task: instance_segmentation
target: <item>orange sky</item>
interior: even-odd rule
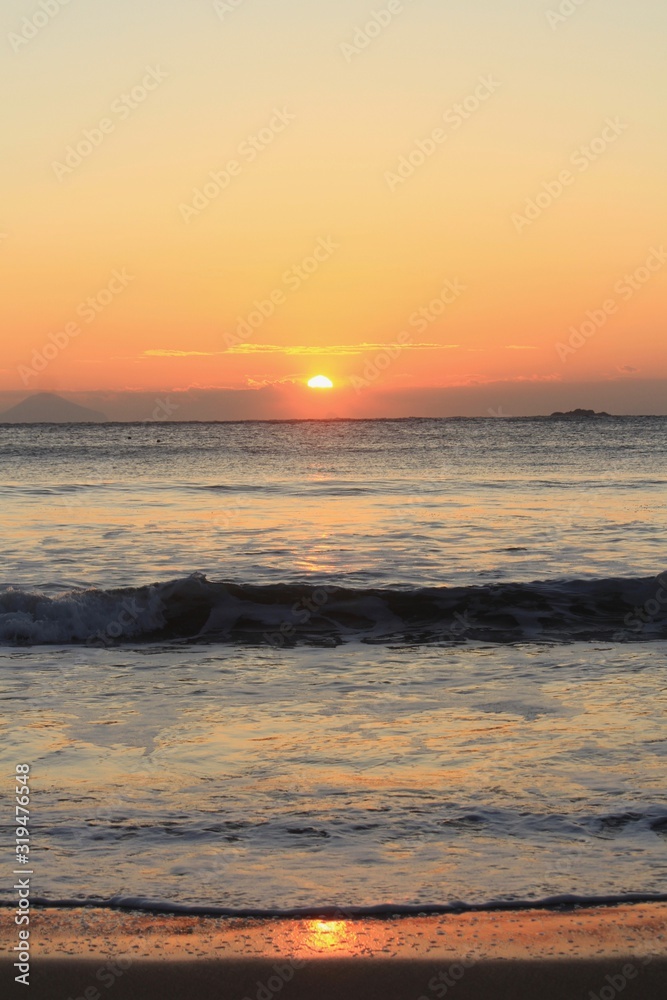
[[[121,0],[114,4],[66,5],[42,25],[38,3],[8,4],[0,16],[7,40],[2,91],[12,96],[4,132],[12,153],[1,161],[5,199],[0,220],[3,356],[0,389],[6,392],[178,391],[187,388],[223,388],[299,387],[318,372],[330,376],[339,390],[370,393],[530,380],[572,382],[667,377],[663,325],[667,268],[664,184],[667,148],[662,121],[664,7],[653,1],[631,10],[623,0],[583,4],[572,15],[553,17],[560,4],[482,0],[478,3],[320,1],[317,5],[245,0],[234,8],[208,3],[150,5]]]

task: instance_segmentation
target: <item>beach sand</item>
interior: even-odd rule
[[[95,909],[33,910],[31,922],[30,997],[95,1000],[164,997],[179,1000],[274,1000],[275,996],[291,1000],[423,1000],[450,997],[460,1000],[594,1000],[612,1000],[616,997],[663,1000],[667,994],[667,904],[640,904],[588,909],[479,912],[456,915],[348,920],[247,920],[137,914]],[[24,987],[14,982],[11,952],[17,941],[14,922],[4,918],[0,938],[2,996],[22,996]]]

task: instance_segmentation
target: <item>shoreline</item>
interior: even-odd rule
[[[451,996],[458,1000],[557,1000],[611,1000],[618,995],[651,1000],[664,997],[667,978],[667,903],[654,902],[560,909],[470,911],[442,915],[333,918],[223,918],[86,908],[32,909],[30,925],[30,985],[33,997],[96,1000],[111,994],[118,1000],[166,995],[181,1000],[215,997],[242,1000],[273,1000],[277,995],[292,1000],[329,1000],[337,997],[391,1000],[429,1000]],[[10,955],[15,936],[14,923],[2,921],[0,981],[19,997]]]
[[[371,919],[387,919],[413,917],[434,917],[466,914],[544,911],[568,912],[575,909],[584,910],[667,903],[667,893],[634,892],[595,896],[591,895],[562,894],[545,897],[536,900],[522,899],[473,903],[457,902],[442,904],[383,904],[354,906],[318,905],[281,908],[205,906],[174,902],[170,903],[143,897],[88,898],[84,901],[76,898],[52,899],[36,896],[31,896],[31,906],[43,912],[75,910],[80,911],[105,911],[157,917],[194,917],[254,920]],[[0,900],[0,913],[14,905],[12,899]]]

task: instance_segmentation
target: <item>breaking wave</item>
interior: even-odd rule
[[[105,646],[127,643],[184,640],[192,642],[252,642],[282,647],[304,642],[330,646],[353,640],[368,642],[496,642],[645,641],[667,638],[667,573],[664,578],[551,581],[527,583],[500,583],[473,587],[357,590],[336,586],[282,585],[261,586],[211,581],[199,573],[185,578],[142,587],[106,590],[78,589],[55,595],[11,587],[0,590],[0,641],[2,645],[82,644]]]

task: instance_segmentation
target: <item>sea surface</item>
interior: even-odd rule
[[[16,764],[30,764],[33,892],[47,901],[90,900],[238,910],[472,904],[667,892],[667,758],[665,658],[667,651],[667,418],[421,420],[189,424],[0,426],[0,669],[3,838],[13,838],[13,774]]]

